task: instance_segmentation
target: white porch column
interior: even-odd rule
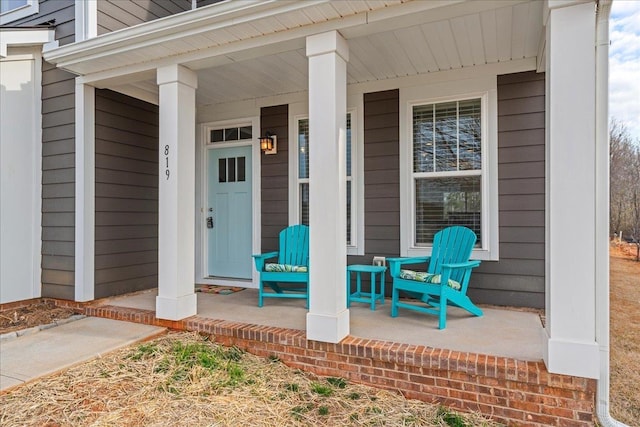
[[[546,216],[546,321],[544,358],[549,372],[592,378],[599,377],[599,349],[596,339],[596,215],[597,209],[595,197],[596,192],[595,79],[595,11],[593,3],[561,2],[549,1],[546,42],[546,175]]]
[[[156,317],[164,319],[179,320],[196,314],[197,309],[194,280],[195,258],[195,230],[194,226],[195,192],[195,90],[197,86],[197,74],[181,65],[171,65],[157,69],[157,82],[159,86],[159,185],[158,290],[159,294],[156,300]]]
[[[319,341],[337,343],[349,334],[349,312],[346,308],[346,167],[346,64],[348,60],[348,44],[337,31],[306,37],[306,52],[309,59],[309,96],[310,190],[310,305],[307,317],[307,339]]]
[[[76,77],[75,94],[75,224],[75,301],[89,301],[94,299],[95,287],[95,87],[78,82]]]

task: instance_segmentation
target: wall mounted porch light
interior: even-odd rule
[[[267,131],[266,136],[259,137],[260,148],[262,152],[266,155],[277,154],[277,136]]]

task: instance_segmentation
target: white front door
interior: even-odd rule
[[[241,279],[251,279],[252,275],[252,149],[250,145],[236,147],[212,149],[208,150],[207,168],[208,174],[208,189],[206,211],[206,219],[208,246],[208,276]]]

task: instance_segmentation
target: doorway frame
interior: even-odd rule
[[[207,214],[206,209],[208,202],[209,173],[207,165],[208,151],[218,149],[245,146],[251,146],[252,158],[251,166],[252,170],[252,253],[261,253],[261,247],[261,158],[261,154],[257,140],[260,133],[260,120],[258,116],[200,123],[197,128],[198,153],[199,157],[196,162],[196,231],[196,270],[195,284],[215,284],[227,286],[236,286],[248,288],[258,288],[258,273],[253,268],[251,280],[241,279],[217,278],[208,275],[208,238],[205,223]],[[252,126],[252,139],[248,140],[228,143],[209,143],[209,134],[212,129],[223,127],[248,126]]]

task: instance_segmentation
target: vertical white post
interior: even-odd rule
[[[195,257],[195,223],[194,219],[195,199],[195,92],[197,86],[197,74],[183,66],[175,64],[157,69],[157,82],[159,86],[159,185],[158,290],[159,294],[156,300],[156,316],[163,319],[180,320],[196,314],[197,306],[194,281]]]
[[[546,313],[547,321],[544,340],[545,347],[544,358],[549,372],[592,378],[599,378],[599,349],[596,339],[596,269],[597,257],[596,236],[598,207],[596,203],[596,139],[595,130],[596,112],[595,9],[593,3],[549,3],[546,46],[546,112],[547,116],[546,155],[547,188],[546,249]]]
[[[95,283],[94,259],[95,255],[95,88],[79,82],[76,77],[75,94],[75,250],[75,301],[89,301],[94,299]]]
[[[308,37],[306,54],[309,59],[309,114],[310,164],[310,305],[307,317],[307,339],[337,343],[349,334],[349,312],[346,307],[346,181],[345,173],[346,115],[346,64],[348,60],[348,44],[337,31],[332,31]]]

